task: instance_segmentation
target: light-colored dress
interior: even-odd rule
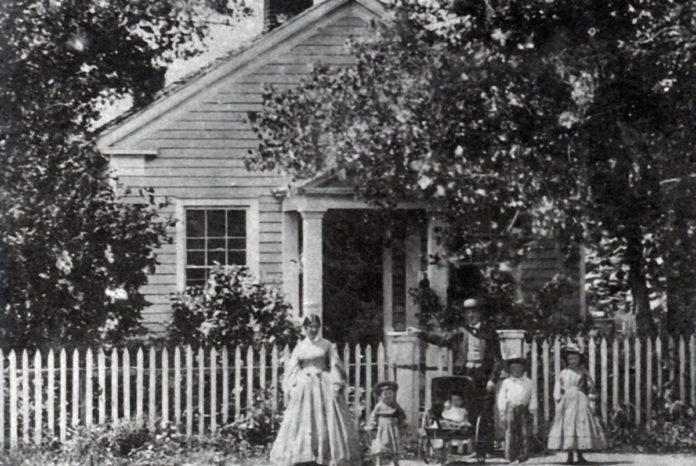
[[[374,455],[399,455],[401,451],[400,429],[406,419],[405,411],[397,404],[391,406],[380,401],[376,405],[372,412],[369,420],[366,429],[370,431],[376,431],[376,435],[371,445],[370,453]]]
[[[306,338],[297,344],[291,355],[283,382],[283,388],[289,397],[283,420],[270,454],[270,462],[277,466],[288,466],[299,463],[313,462],[321,465],[336,466],[360,465],[359,438],[342,392],[336,393],[335,388],[344,388],[346,378],[344,369],[335,345],[325,339],[319,337],[313,340]]]
[[[590,405],[588,394],[593,390],[593,382],[586,370],[577,372],[570,369],[563,369],[560,374],[554,389],[554,398],[557,402],[557,409],[548,439],[548,448],[552,450],[600,450],[606,447],[605,434]]]

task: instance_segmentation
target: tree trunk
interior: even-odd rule
[[[629,282],[635,308],[637,332],[642,335],[656,336],[657,332],[651,309],[643,256],[640,238],[639,234],[629,234],[626,238],[627,242],[626,259],[629,266]],[[631,231],[638,232],[641,231],[636,227]]]

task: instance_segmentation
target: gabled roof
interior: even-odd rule
[[[115,124],[107,124],[98,136],[97,146],[104,153],[125,153],[130,149],[127,140],[130,136],[152,125],[157,121],[166,120],[169,113],[183,107],[199,94],[209,89],[217,83],[234,75],[248,70],[249,66],[265,54],[270,54],[275,47],[285,43],[338,10],[352,3],[359,5],[385,22],[389,22],[389,16],[386,8],[377,0],[327,0],[306,10],[281,26],[262,36],[246,48],[216,65],[202,74],[198,73],[189,81],[175,86],[174,90],[167,88],[161,97],[149,105]]]

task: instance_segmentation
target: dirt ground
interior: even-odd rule
[[[589,453],[585,455],[586,459],[597,465],[665,466],[696,466],[696,451],[692,454],[645,454],[623,453]],[[564,464],[567,456],[562,453],[548,456],[533,457],[524,464],[537,465],[551,465]],[[487,458],[485,465],[504,465],[509,463],[504,459],[497,457]],[[400,466],[425,466],[426,462],[405,460],[400,462]],[[450,463],[454,466],[468,463],[459,463]],[[472,465],[476,463],[472,459]]]

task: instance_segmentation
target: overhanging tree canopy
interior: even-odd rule
[[[666,202],[662,181],[696,171],[693,124],[696,85],[693,52],[696,42],[696,2],[598,0],[587,2],[531,0],[425,2],[406,0],[397,3],[395,25],[373,43],[355,45],[358,65],[337,72],[322,68],[295,90],[267,93],[263,112],[252,116],[263,143],[250,160],[251,167],[268,169],[280,166],[299,179],[330,167],[353,173],[357,190],[368,200],[389,204],[407,196],[441,201],[450,220],[453,255],[469,257],[483,256],[497,260],[519,257],[521,241],[532,236],[553,235],[569,246],[580,241],[596,246],[597,262],[617,279],[612,294],[629,291],[636,305],[641,331],[655,331],[650,311],[650,292],[670,291],[668,330],[689,330],[682,283],[694,250],[694,218],[673,214],[689,210]]]

